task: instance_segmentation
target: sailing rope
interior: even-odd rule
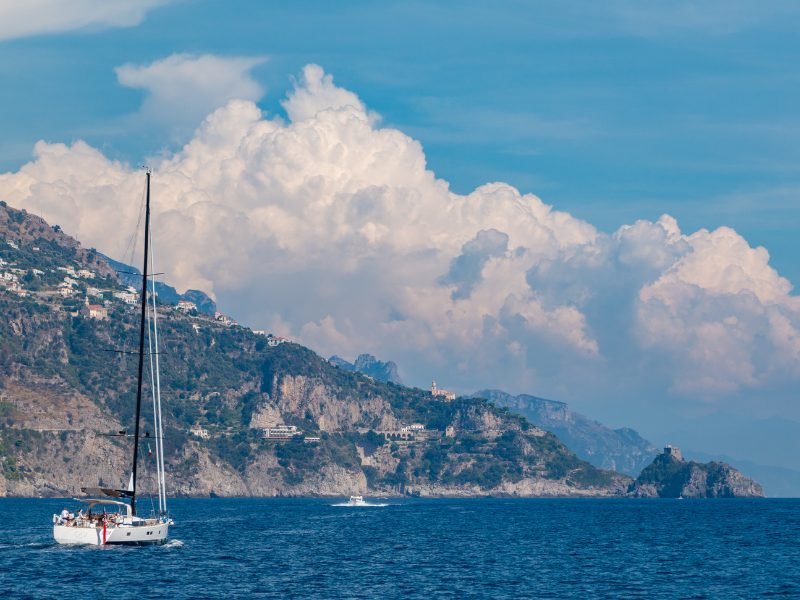
[[[157,418],[157,411],[156,407],[157,403],[155,379],[155,370],[153,362],[154,361],[153,344],[151,329],[151,321],[150,314],[148,311],[148,345],[149,367],[151,383],[151,390],[153,401],[153,421],[156,439],[159,437],[158,423]],[[159,476],[160,466],[158,463],[158,456],[156,458],[157,462],[156,467],[156,473],[158,494],[159,514],[161,514],[163,510],[162,498],[160,484],[160,474]],[[157,447],[157,455],[158,455],[158,445]]]
[[[156,450],[157,472],[159,496],[159,509],[162,515],[167,513],[166,501],[166,493],[164,469],[163,430],[161,406],[160,374],[159,363],[158,334],[158,326],[155,283],[154,250],[151,229],[150,236],[150,263],[152,275],[151,282],[152,318],[148,318],[148,341],[150,352],[150,361],[151,387],[153,399]],[[152,323],[152,339],[150,325]]]
[[[124,251],[121,256],[121,257],[125,265],[134,265],[134,257],[138,242],[138,233],[140,229],[143,216],[145,211],[146,195],[146,183],[143,185],[136,227],[129,238]]]
[[[142,473],[146,479],[149,474],[148,463],[147,459],[142,462]],[[152,514],[156,514],[155,511],[155,507],[152,496],[152,492],[148,493],[148,497],[151,503],[151,510]],[[149,449],[149,442],[148,447]],[[160,495],[159,498],[160,500]]]

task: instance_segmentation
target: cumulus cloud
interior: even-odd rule
[[[68,2],[61,0],[0,0],[0,40],[2,40],[88,28],[99,28],[135,26],[141,22],[148,11],[157,6],[168,4],[171,0],[72,0]]]
[[[643,346],[671,349],[682,377],[673,383],[680,390],[693,391],[709,389],[724,392],[734,391],[741,387],[767,383],[778,372],[784,369],[797,373],[798,349],[797,338],[800,327],[800,298],[791,295],[792,285],[768,265],[769,257],[765,248],[751,248],[743,238],[731,229],[723,227],[711,232],[701,230],[685,238],[691,250],[676,260],[653,282],[640,288],[637,319],[639,336]]]
[[[478,231],[476,237],[463,245],[461,254],[451,261],[449,271],[444,277],[440,278],[440,282],[446,284],[454,284],[456,287],[451,296],[453,300],[464,299],[469,297],[474,287],[481,279],[483,268],[490,259],[503,256],[508,246],[508,237],[505,233],[491,229]]]
[[[795,386],[800,378],[800,300],[770,264],[768,255],[728,228],[685,234],[672,216],[625,225],[610,235],[504,183],[485,184],[467,195],[456,194],[427,168],[421,144],[396,129],[382,128],[354,93],[340,88],[318,66],[308,66],[284,104],[289,121],[265,118],[251,100],[232,100],[209,115],[182,150],[154,165],[154,233],[157,256],[172,283],[214,292],[223,307],[244,322],[295,337],[326,355],[368,352],[398,361],[407,379],[421,385],[433,377],[462,391],[492,386],[560,395],[627,393],[660,399],[666,394],[713,403],[726,395]],[[16,172],[0,175],[0,197],[55,222],[87,244],[120,258],[138,215],[142,175],[81,142],[70,145],[38,143],[33,160]]]
[[[290,92],[286,100],[281,103],[291,121],[296,122],[315,117],[320,111],[347,108],[355,109],[358,113],[367,114],[366,108],[356,94],[334,85],[332,76],[324,73],[324,71],[319,65],[311,64],[304,67],[300,79],[296,83],[294,90]],[[373,119],[377,118],[377,114]]]
[[[128,87],[145,90],[147,94],[141,109],[141,115],[172,127],[194,126],[213,110],[233,99],[256,101],[263,95],[264,89],[250,75],[251,69],[265,62],[266,57],[224,57],[208,54],[202,55],[175,54],[147,65],[125,64],[115,69],[119,83]]]

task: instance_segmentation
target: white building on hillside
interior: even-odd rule
[[[452,401],[456,399],[456,393],[448,390],[438,388],[435,380],[433,380],[431,388],[431,394],[434,398],[438,397],[442,398],[447,401]]]
[[[299,432],[297,426],[278,425],[278,426],[266,428],[263,429],[264,437],[268,439],[289,439],[301,432]]]
[[[210,439],[210,433],[206,429],[202,427],[198,424],[195,424],[189,431],[190,434],[196,437],[203,439]]]
[[[186,313],[197,310],[197,307],[195,303],[190,301],[184,300],[179,300],[179,301],[176,307],[177,310]]]
[[[60,271],[64,272],[68,275],[66,276],[76,277],[78,276],[76,272],[73,267],[57,267],[56,269]]]
[[[135,292],[126,291],[124,292],[114,292],[112,296],[126,303],[131,305],[136,304],[138,296]]]
[[[232,319],[226,315],[218,311],[214,315],[215,320],[221,323],[226,326],[236,325],[237,323]]]

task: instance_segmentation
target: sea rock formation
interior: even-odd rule
[[[763,489],[760,485],[726,463],[718,462],[701,463],[685,460],[678,449],[668,445],[662,454],[658,455],[629,487],[628,494],[633,497],[688,498],[723,498],[746,497],[764,497]]]

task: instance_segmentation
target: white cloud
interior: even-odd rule
[[[380,127],[354,93],[338,88],[318,66],[308,66],[284,105],[290,120],[266,119],[251,101],[233,100],[208,116],[186,147],[155,166],[153,191],[157,256],[172,283],[214,292],[225,308],[246,323],[295,336],[324,354],[369,352],[399,361],[408,380],[421,385],[432,377],[464,391],[490,386],[567,395],[626,393],[660,400],[668,387],[674,396],[708,402],[754,390],[796,387],[800,376],[800,301],[787,281],[769,266],[769,256],[728,228],[684,234],[673,217],[632,223],[609,235],[504,183],[487,184],[462,197],[427,169],[421,144],[399,131]],[[62,225],[67,232],[113,256],[121,258],[136,220],[143,177],[81,142],[68,146],[39,142],[33,160],[17,172],[0,175],[0,197]]]
[[[89,28],[130,27],[140,23],[148,11],[157,6],[168,4],[171,0],[71,0],[67,2],[63,0],[0,0],[0,40],[4,40],[29,36],[54,33]]]
[[[224,57],[208,54],[202,55],[175,54],[147,65],[126,64],[116,68],[117,80],[124,86],[145,90],[147,94],[141,109],[142,116],[178,129],[188,126],[193,127],[209,113],[232,99],[257,100],[263,95],[264,89],[250,75],[251,69],[265,62],[266,57]]]
[[[676,260],[653,282],[639,290],[639,334],[645,347],[658,346],[672,350],[682,376],[674,381],[675,388],[693,391],[706,389],[727,392],[741,387],[767,383],[780,370],[799,376],[800,347],[796,344],[800,327],[800,298],[791,294],[792,285],[769,265],[769,255],[763,247],[753,248],[731,228],[722,227],[712,232],[702,230],[683,238],[691,250]]]
[[[313,118],[322,110],[354,109],[356,113],[367,115],[366,108],[357,95],[333,84],[333,77],[329,74],[325,74],[323,69],[319,65],[311,64],[304,67],[300,80],[295,82],[295,88],[282,103],[290,120],[295,123]]]

